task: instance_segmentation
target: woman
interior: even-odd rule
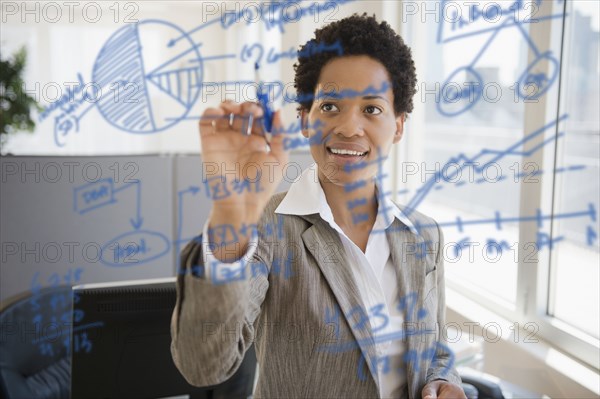
[[[223,102],[219,108],[205,110],[200,126],[202,152],[205,165],[219,165],[219,170],[205,181],[225,180],[221,193],[242,181],[246,186],[217,197],[201,237],[189,243],[180,255],[183,272],[178,279],[178,299],[172,322],[172,351],[175,363],[189,382],[197,386],[221,383],[235,372],[249,346],[255,342],[260,371],[255,397],[337,397],[464,398],[459,378],[452,366],[453,358],[440,333],[445,311],[441,233],[435,221],[417,212],[404,212],[379,189],[378,173],[382,161],[402,136],[406,114],[412,111],[412,98],[416,90],[416,74],[409,49],[386,22],[378,23],[374,17],[354,15],[317,30],[315,38],[300,50],[341,43],[343,54],[325,51],[300,58],[295,70],[303,137],[308,138],[315,164],[306,170],[287,193],[274,194],[287,159],[282,122],[277,112],[273,122],[273,137],[268,147],[258,124],[248,122],[262,117],[262,110],[257,104]],[[250,126],[254,135],[239,134]]]

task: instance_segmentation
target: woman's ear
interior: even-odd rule
[[[393,142],[395,144],[399,142],[402,137],[403,133],[403,129],[406,116],[406,115],[403,111],[396,119],[396,131],[394,135]]]
[[[300,112],[301,126],[301,134],[306,138],[308,138],[308,125],[309,127],[308,120],[308,112],[304,109],[303,108]]]

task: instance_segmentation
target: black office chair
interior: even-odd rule
[[[63,327],[60,317],[64,312],[70,312],[71,287],[54,287],[41,289],[38,293],[14,299],[0,313],[0,390],[2,398],[13,399],[30,398],[51,399],[69,398],[70,376],[70,362],[64,340],[68,337],[69,331]]]
[[[0,312],[0,399],[64,399],[70,397],[72,384],[71,356],[68,349],[71,331],[72,297],[72,288],[67,286],[44,288],[33,294],[23,294],[13,298]],[[253,345],[248,351],[240,368],[231,379],[218,385],[195,390],[189,394],[191,398],[215,399],[246,398],[251,391],[256,369],[256,356]],[[168,321],[164,326],[165,345],[160,351],[170,357],[169,342],[170,327]],[[171,310],[175,304],[174,290],[173,294]],[[157,367],[168,367],[165,362]],[[114,383],[106,380],[105,384]],[[169,369],[165,373],[174,372]]]
[[[503,395],[502,391],[499,385],[493,382],[487,380],[483,378],[479,378],[460,376],[463,382],[462,386],[468,399],[505,399]]]

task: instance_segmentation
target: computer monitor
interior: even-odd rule
[[[252,394],[256,369],[256,357],[253,346],[249,349],[241,366],[229,380],[219,385],[200,388],[188,384],[174,365],[170,350],[170,322],[176,299],[176,285],[175,278],[100,284],[87,284],[73,287],[73,326],[71,338],[71,398],[152,398],[183,397],[208,399],[223,398],[249,398]]]

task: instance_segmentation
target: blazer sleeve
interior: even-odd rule
[[[202,234],[187,244],[180,256],[180,270],[177,277],[177,299],[171,322],[171,352],[175,365],[191,385],[200,386],[216,385],[229,379],[236,371],[242,362],[246,351],[254,341],[254,323],[258,316],[269,285],[267,268],[264,257],[268,257],[265,246],[258,245],[254,251],[248,251],[240,263],[242,267],[227,280],[216,281],[214,271],[232,264],[220,263],[213,258],[209,265],[205,264],[208,259],[203,252]],[[205,267],[210,267],[210,278],[204,273]],[[256,265],[264,269],[259,273],[254,273]],[[250,270],[252,264],[252,274]]]
[[[455,357],[450,349],[443,333],[442,329],[446,322],[445,313],[446,315],[445,292],[444,267],[443,247],[444,243],[443,232],[436,222],[439,238],[439,244],[436,262],[437,283],[438,293],[437,326],[437,333],[438,339],[435,355],[427,372],[426,383],[439,379],[445,380],[460,385],[462,381],[455,368]]]

